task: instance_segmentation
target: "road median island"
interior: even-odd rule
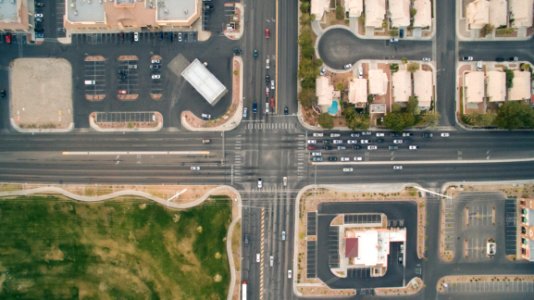
[[[229,131],[235,129],[240,123],[242,119],[243,101],[243,62],[240,56],[234,56],[232,62],[232,101],[226,113],[222,116],[216,119],[210,120],[202,120],[190,111],[183,111],[181,114],[181,123],[187,130],[194,131]]]
[[[17,225],[8,234],[37,240],[48,239],[48,245],[40,244],[31,249],[39,253],[17,254],[9,263],[3,265],[11,274],[5,283],[16,287],[24,282],[31,283],[33,287],[44,285],[51,287],[49,291],[53,295],[63,295],[69,292],[104,299],[114,291],[120,291],[120,295],[130,295],[134,298],[145,298],[151,295],[169,299],[202,298],[231,299],[233,294],[239,294],[240,266],[235,264],[240,256],[241,201],[239,193],[230,186],[146,185],[89,185],[65,184],[56,186],[39,184],[0,183],[0,206],[3,211],[24,209],[27,213],[15,218],[1,218],[4,228]],[[20,271],[20,257],[41,260],[40,252],[46,253],[47,260],[53,261],[57,269],[45,271],[37,278]],[[31,298],[48,298],[40,294],[45,289],[7,289],[4,284],[4,295],[25,295]],[[34,231],[23,233],[26,229],[20,226],[20,222],[31,223],[44,230],[38,233]],[[84,268],[88,270],[71,274],[67,270]],[[133,283],[127,287],[121,285],[124,278]],[[10,248],[9,241],[4,240],[0,246]],[[74,257],[81,253],[90,260]],[[72,247],[82,252],[70,253]],[[61,285],[52,283],[59,278]],[[53,232],[62,232],[58,236]],[[37,268],[40,261],[34,264]],[[39,237],[31,237],[37,233]]]
[[[135,131],[142,131],[146,132],[153,131],[159,131],[163,126],[163,116],[158,112],[152,111],[154,112],[92,112],[89,116],[90,127],[101,132],[113,132],[118,131],[122,132],[126,131],[130,132]]]
[[[497,285],[505,286],[509,286],[515,283],[534,283],[534,275],[504,274],[495,274],[493,275],[456,275],[446,276],[439,279],[436,284],[436,288],[437,292],[441,294],[446,293],[455,293],[453,285],[460,284],[470,286],[474,289],[473,292],[477,292],[477,287],[481,284],[487,284],[489,283]]]
[[[301,296],[327,296],[331,297],[356,295],[356,289],[335,289],[331,288],[319,278],[307,278],[307,242],[312,241],[317,241],[317,234],[308,234],[308,213],[316,213],[320,205],[328,203],[367,202],[415,202],[417,209],[417,257],[420,259],[424,258],[425,248],[426,214],[425,203],[426,199],[414,188],[409,185],[387,186],[380,185],[352,186],[326,185],[328,186],[310,186],[301,190],[297,197],[295,237],[295,252],[294,267],[296,271],[295,282],[295,292]],[[404,287],[391,289],[387,288],[382,289],[383,295],[405,295],[417,293],[425,286],[419,278]]]

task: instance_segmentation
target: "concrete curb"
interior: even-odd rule
[[[163,117],[160,112],[154,111],[154,113],[158,115],[161,120],[156,127],[150,128],[112,128],[110,129],[102,128],[99,126],[94,122],[93,113],[89,114],[89,120],[90,128],[98,132],[153,132],[160,131],[163,127]]]
[[[10,121],[12,128],[21,133],[29,133],[33,134],[38,133],[66,133],[71,132],[74,128],[74,122],[69,123],[68,127],[67,128],[59,129],[54,129],[34,128],[30,128],[26,129],[22,128],[17,124],[15,122],[13,118],[10,118]]]

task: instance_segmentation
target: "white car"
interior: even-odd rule
[[[369,150],[377,150],[378,149],[376,145],[370,145],[366,148]]]
[[[319,132],[315,132],[314,134],[313,132],[313,137],[323,137],[324,135],[324,134]]]
[[[260,177],[257,182],[257,186],[259,190],[260,189],[263,187],[262,179]]]
[[[403,166],[401,165],[394,165],[393,168],[393,170],[402,170],[403,168]]]
[[[353,168],[343,168],[342,171],[345,172],[353,172]]]
[[[160,59],[151,59],[151,64],[159,64],[161,62]]]
[[[360,137],[360,133],[351,133],[350,136],[353,137]]]
[[[201,117],[203,120],[210,120],[211,118],[211,114],[203,113],[202,112]]]
[[[347,70],[351,69],[352,68],[352,64],[349,63],[349,64],[344,65],[344,69]]]
[[[288,183],[287,177],[283,177],[283,185],[284,187],[287,186],[287,181]]]
[[[320,152],[312,152],[311,155],[312,157],[317,156],[322,156],[322,153]]]
[[[320,70],[320,75],[323,76],[326,74],[326,68],[324,67],[323,66]]]
[[[200,171],[200,166],[192,166],[190,167],[191,171]]]
[[[354,157],[354,161],[361,161],[364,159],[361,157]]]
[[[331,132],[330,137],[334,138],[335,137],[340,137],[340,134],[338,133],[332,133]]]
[[[417,150],[418,148],[418,146],[416,145],[409,145],[409,150]]]
[[[333,144],[341,144],[344,142],[341,140],[333,140]]]
[[[269,262],[271,268],[272,266],[273,268],[274,262],[274,258],[271,254],[270,259],[270,264]]]
[[[275,90],[275,81],[273,80],[271,80],[271,90]]]
[[[357,144],[357,140],[347,140],[347,144]]]
[[[378,137],[383,137],[386,135],[382,132],[377,132],[376,135]]]
[[[257,253],[256,256],[256,262],[259,263],[260,261],[260,256],[261,258],[260,253]]]
[[[292,277],[292,271],[290,268],[288,271],[288,279],[291,279]]]
[[[343,162],[344,161],[350,161],[350,158],[348,157],[342,157],[339,159]]]
[[[315,140],[308,140],[307,143],[310,144],[315,144],[318,142]]]
[[[369,136],[373,134],[369,131],[364,131],[366,132],[362,132],[362,135],[366,135]]]
[[[403,132],[402,135],[404,137],[410,137],[412,134],[408,132]]]
[[[161,75],[159,74],[152,74],[151,77],[153,79],[160,79],[161,77]]]
[[[284,231],[282,231],[282,241],[285,241],[286,239],[286,232]]]
[[[430,62],[431,60],[432,59],[428,57],[424,57],[423,56],[422,61],[426,62]]]
[[[363,139],[359,142],[362,144],[368,144],[369,142],[369,140]]]
[[[447,132],[443,132],[442,134],[441,132],[441,137],[448,137],[451,135]]]
[[[268,57],[266,60],[266,67],[265,65],[266,69],[270,69],[270,61]]]
[[[402,144],[403,142],[403,140],[401,139],[397,139],[392,142],[395,144]]]
[[[139,33],[138,32],[134,32],[134,34],[133,38],[135,42],[138,42],[139,40]]]

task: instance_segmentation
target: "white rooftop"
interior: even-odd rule
[[[409,98],[412,94],[411,75],[408,71],[404,70],[400,70],[392,74],[393,96],[394,102],[408,102]]]
[[[505,72],[492,70],[486,72],[487,80],[487,96],[491,102],[505,101],[506,95],[506,76]]]
[[[345,10],[349,12],[349,17],[360,17],[363,11],[363,0],[344,0],[344,4]]]
[[[520,71],[514,70],[514,77],[512,81],[512,88],[509,89],[508,100],[525,100],[531,98],[531,79],[530,72]]]
[[[513,27],[519,28],[520,27],[533,27],[533,18],[534,0],[509,0],[510,10],[514,20]]]
[[[414,0],[414,8],[416,9],[416,13],[414,17],[413,27],[418,27],[423,27],[422,28],[431,26],[431,19],[432,13],[431,9],[432,9],[430,0]]]
[[[507,25],[508,5],[507,0],[490,0],[489,17],[489,21],[493,26],[497,28],[498,27]]]
[[[330,0],[312,0],[311,3],[311,14],[315,16],[315,20],[321,20],[325,12],[329,10]]]
[[[383,70],[379,69],[373,69],[369,70],[369,77],[368,75],[369,83],[369,94],[376,95],[385,95],[387,91],[388,82],[388,78],[386,74]]]
[[[0,23],[14,23],[19,21],[19,19],[18,12],[22,4],[22,0],[15,0],[17,1],[9,0],[2,0],[4,1],[0,1]]]
[[[225,86],[196,58],[192,63],[183,70],[181,74],[211,105],[214,105],[226,94],[227,90]]]
[[[106,19],[105,16],[105,10],[104,3],[100,1],[72,0],[67,0],[66,3],[67,9],[66,13],[66,17],[69,21],[78,23],[87,22],[104,23]]]
[[[426,71],[420,69],[413,73],[414,89],[414,95],[417,96],[419,105],[421,107],[430,107],[431,102],[433,94],[433,79],[432,72]]]
[[[410,25],[410,0],[395,0],[393,1],[389,0],[389,10],[391,18],[392,26],[395,27],[406,27]]]
[[[186,20],[193,16],[196,12],[196,8],[197,2],[196,0],[159,0],[153,2],[157,4],[157,14],[156,19],[159,21],[173,21]]]
[[[466,16],[468,25],[470,29],[481,29],[484,25],[489,23],[489,0],[475,0],[468,4],[466,8]]]
[[[478,71],[474,71],[465,74],[465,96],[466,102],[471,103],[479,103],[483,102],[484,92],[484,72]]]
[[[365,0],[365,27],[381,28],[385,17],[386,9],[385,0]]]
[[[354,265],[370,267],[379,265],[383,266],[387,266],[387,257],[389,254],[390,242],[406,242],[406,231],[405,227],[400,229],[392,230],[386,230],[382,229],[376,230],[357,230],[345,229],[353,232],[350,232],[351,237],[358,239],[358,256],[351,259],[350,264]],[[345,231],[345,236],[347,236],[347,231]]]
[[[353,78],[349,83],[349,94],[348,92],[349,103],[357,104],[358,103],[366,103],[368,94],[367,91],[367,80],[363,78]]]

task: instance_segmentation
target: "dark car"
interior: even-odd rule
[[[284,115],[288,115],[289,113],[288,106],[285,106],[284,109]]]
[[[354,145],[351,147],[355,150],[359,150],[362,149],[362,146],[360,145]]]
[[[233,48],[233,54],[237,56],[241,54],[241,49],[240,49],[236,47],[237,48]]]
[[[503,62],[506,60],[502,57],[496,57],[495,61],[499,62]]]
[[[429,132],[424,132],[422,136],[425,138],[432,138],[433,136],[433,134]]]
[[[323,150],[332,150],[333,148],[333,146],[329,144],[326,144],[322,146]]]
[[[257,102],[253,102],[252,107],[252,111],[254,114],[257,113],[257,106],[258,108]]]
[[[331,162],[336,161],[339,159],[335,156],[330,156],[326,159],[328,159],[328,161],[333,161]]]
[[[253,52],[253,56],[256,60],[257,59],[259,55],[259,51],[256,49],[254,49]]]
[[[509,57],[509,61],[517,61],[520,59],[516,56],[512,56],[514,57]]]
[[[0,91],[0,96],[1,98],[5,98],[7,95],[7,91],[4,89]]]
[[[266,74],[265,77],[265,81],[267,85],[270,83],[271,78],[269,74]]]

